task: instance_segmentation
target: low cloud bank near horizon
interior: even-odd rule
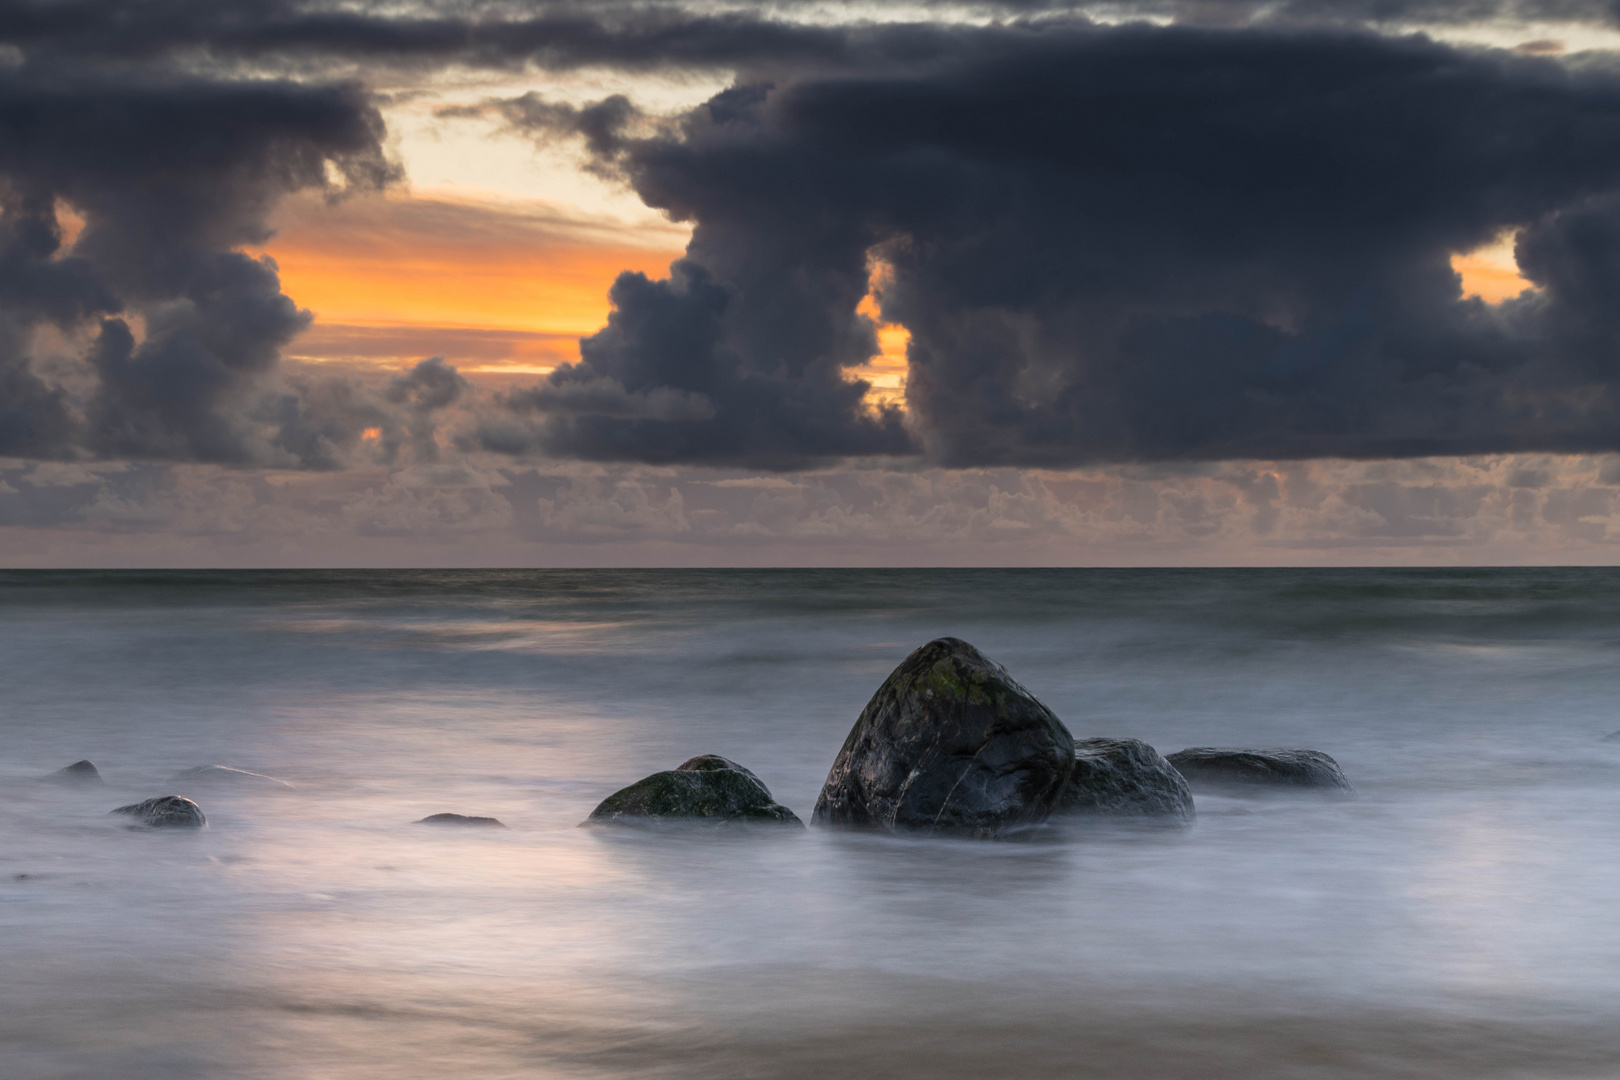
[[[589,464],[516,467],[495,455],[475,455],[402,468],[321,473],[246,471],[199,465],[0,462],[0,566],[227,566],[953,565],[1155,565],[1600,564],[1620,562],[1620,455],[1521,455],[1370,462],[1233,463],[1198,466],[1111,466],[1054,473],[1016,469],[903,471],[874,467],[793,474]]]

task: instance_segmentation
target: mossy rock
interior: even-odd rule
[[[1187,782],[1174,766],[1143,740],[1128,738],[1090,738],[1075,740],[1075,765],[1060,797],[1056,814],[1075,819],[1130,821],[1145,824],[1187,825],[1195,819],[1193,796]]]
[[[863,710],[834,762],[811,819],[818,824],[993,838],[1041,823],[1056,806],[1074,762],[1074,739],[1055,714],[1013,679],[1005,669],[959,638],[940,638],[917,649],[894,670]]]
[[[1255,749],[1212,747],[1194,747],[1169,755],[1167,759],[1187,780],[1194,790],[1242,792],[1315,790],[1333,793],[1345,793],[1354,789],[1338,764],[1331,756],[1319,751],[1295,749]]]
[[[677,769],[655,773],[605,798],[582,824],[640,826],[693,824],[713,826],[735,824],[782,824],[802,827],[802,823],[790,809],[775,802],[765,785],[749,771],[716,755],[704,755],[689,760]]]

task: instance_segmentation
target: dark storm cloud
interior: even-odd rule
[[[1615,0],[1126,0],[1117,3],[1062,0],[873,0],[839,7],[815,0],[711,5],[635,0],[532,0],[520,4],[478,0],[435,0],[384,6],[298,0],[6,0],[0,3],[0,40],[69,56],[133,59],[178,56],[280,58],[300,65],[323,60],[507,66],[532,62],[555,68],[599,64],[641,68],[747,66],[759,63],[867,63],[915,60],[937,52],[959,37],[961,29],[925,22],[873,24],[892,11],[912,18],[919,9],[1039,20],[1095,12],[1114,19],[1157,18],[1197,24],[1362,25],[1455,25],[1504,20],[1612,24],[1620,18]]]
[[[280,197],[297,189],[330,187],[334,171],[351,187],[377,187],[396,174],[381,152],[382,121],[360,87],[93,75],[28,63],[0,73],[0,344],[0,384],[7,392],[0,413],[0,453],[56,456],[84,450],[97,455],[233,462],[259,460],[263,443],[246,414],[284,346],[311,318],[281,293],[274,264],[233,249],[267,239],[266,215]],[[61,391],[48,389],[30,365],[30,337],[49,324],[66,335],[91,333],[88,360],[98,383],[77,417]],[[59,215],[66,207],[84,223],[71,248],[63,250]]]
[[[982,29],[964,38],[960,57],[897,70],[801,76],[728,90],[660,134],[636,136],[634,124],[586,129],[586,114],[527,107],[547,138],[570,123],[587,134],[602,166],[620,170],[646,202],[696,226],[687,257],[665,283],[621,276],[610,325],[526,400],[549,418],[537,437],[548,450],[593,458],[768,461],[906,449],[899,427],[864,412],[841,375],[873,353],[872,328],[854,309],[868,287],[868,257],[887,263],[882,312],[912,332],[908,394],[912,433],[934,460],[954,465],[1197,458],[1411,455],[1620,447],[1620,320],[1612,315],[1620,258],[1620,79],[1613,70],[1357,33],[1049,26]],[[1495,307],[1463,298],[1449,259],[1515,228],[1536,293]],[[706,396],[714,417],[658,420],[567,402],[557,395],[581,385],[614,387],[643,400],[664,392]]]

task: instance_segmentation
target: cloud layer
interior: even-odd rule
[[[621,276],[611,323],[527,402],[549,414],[534,440],[549,452],[599,459],[797,464],[808,458],[921,451],[943,465],[1068,465],[1100,461],[1407,456],[1620,446],[1613,292],[1620,260],[1620,71],[1606,61],[1576,64],[1355,32],[1046,24],[958,31],[952,51],[864,72],[795,73],[730,89],[686,116],[652,129],[620,99],[577,110],[526,98],[501,105],[513,122],[545,138],[578,131],[603,169],[621,173],[647,203],[696,226],[687,256],[664,282]],[[910,331],[908,426],[866,408],[845,374],[876,352],[871,322],[856,311],[879,262],[882,315]],[[1464,299],[1450,259],[1514,231],[1533,291],[1497,306]],[[656,416],[572,406],[563,391],[577,384],[620,387],[626,396],[705,395],[713,415]]]

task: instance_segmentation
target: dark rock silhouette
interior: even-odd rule
[[[90,760],[81,760],[43,777],[48,782],[66,785],[78,785],[99,786],[103,784],[103,780],[95,765]]]
[[[802,827],[802,823],[790,809],[775,802],[767,787],[752,772],[718,755],[700,755],[685,762],[676,769],[655,773],[607,797],[593,811],[584,825],[651,825],[689,823],[714,826],[736,824],[782,824]]]
[[[206,818],[198,805],[190,799],[173,795],[165,795],[134,804],[116,808],[111,813],[128,815],[136,818],[143,824],[153,827],[201,827],[206,825]]]
[[[233,767],[218,765],[205,765],[187,769],[169,778],[169,783],[182,786],[222,788],[246,788],[279,789],[292,790],[294,785],[270,776]]]
[[[1072,735],[1049,709],[973,646],[956,638],[941,638],[922,646],[905,659],[885,681],[862,712],[836,758],[816,805],[812,820],[820,824],[992,838],[1042,822],[1056,806],[1075,760]]]
[[[1352,786],[1334,759],[1320,751],[1293,749],[1255,749],[1198,747],[1183,750],[1168,756],[1167,760],[1185,777],[1193,790],[1237,791],[1306,789],[1350,791]]]
[[[1608,742],[1620,742],[1620,731],[1617,731],[1603,737],[1601,741]]]
[[[492,817],[469,816],[453,813],[439,813],[417,820],[415,824],[446,826],[479,827],[490,828],[507,828],[504,824],[497,819]]]
[[[1055,814],[1071,817],[1129,819],[1159,824],[1180,825],[1190,824],[1196,815],[1190,785],[1176,769],[1148,743],[1134,738],[1090,738],[1075,740],[1075,766],[1060,796]]]

